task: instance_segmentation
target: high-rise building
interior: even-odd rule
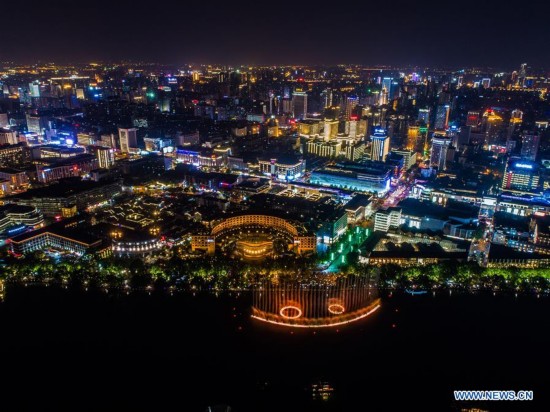
[[[27,114],[26,116],[27,128],[28,132],[35,133],[42,135],[46,126],[46,119],[40,116],[32,114]]]
[[[373,135],[371,135],[371,160],[384,162],[389,151],[390,147],[390,139],[387,135],[386,130],[382,129],[376,129]]]
[[[359,101],[359,98],[355,96],[351,96],[353,97],[348,97],[346,101],[346,110],[345,117],[346,115],[346,120],[349,120],[351,118],[354,108],[358,105]]]
[[[436,130],[445,130],[449,127],[448,126],[450,111],[450,107],[447,103],[442,105],[438,105],[436,113],[435,124],[435,126],[434,124]]]
[[[107,169],[111,168],[114,164],[114,154],[113,149],[109,147],[97,146],[89,146],[88,148],[89,152],[93,154],[97,158],[98,162],[99,168]]]
[[[470,141],[472,127],[470,126],[464,126],[460,128],[460,132],[458,134],[457,145],[459,148],[468,145]]]
[[[9,123],[8,114],[7,113],[0,113],[0,128],[7,128],[11,125]]]
[[[420,122],[422,122],[426,125],[429,126],[430,122],[430,109],[428,108],[424,108],[426,109],[419,109],[418,118],[416,119]]]
[[[518,109],[514,109],[511,113],[510,123],[518,124],[522,123],[523,119],[523,113],[522,111]]]
[[[521,158],[534,161],[536,158],[540,142],[540,136],[538,133],[530,132],[524,132],[522,135]]]
[[[483,87],[484,88],[490,88],[491,83],[491,79],[489,78],[483,78],[481,82],[481,84]]]
[[[502,186],[502,190],[522,191],[530,192],[538,190],[540,187],[540,178],[538,166],[536,163],[527,160],[523,160],[516,158],[511,158],[507,164],[503,177]]]
[[[324,129],[324,141],[328,141],[332,139],[337,135],[338,132],[339,120],[325,119],[324,124],[323,131]]]
[[[484,134],[484,145],[487,147],[493,145],[498,142],[501,138],[501,134],[503,131],[503,118],[499,115],[492,109],[487,109],[484,113],[482,117],[482,130]]]
[[[130,148],[137,148],[137,129],[133,128],[126,129],[122,128],[119,128],[119,134],[120,148],[121,152],[126,153],[130,152]]]
[[[29,88],[30,96],[32,97],[36,97],[36,98],[40,97],[40,84],[38,81],[34,81],[34,82],[29,83]]]
[[[331,88],[326,88],[321,94],[323,105],[324,103],[324,108],[327,108],[332,106],[333,104],[333,92]]]
[[[18,143],[18,141],[17,132],[12,130],[0,128],[0,145],[7,145],[5,144],[14,145]]]
[[[308,97],[306,92],[295,91],[292,96],[292,109],[293,117],[302,119],[306,117],[308,109]]]
[[[419,132],[420,126],[410,125],[407,130],[407,134],[406,149],[409,150],[416,150],[417,145],[417,141],[420,134],[420,130]]]
[[[447,153],[449,148],[451,144],[451,139],[443,134],[435,133],[432,138],[432,143],[430,155],[430,163],[431,167],[436,168],[441,171],[446,169]]]
[[[468,111],[466,122],[466,126],[478,127],[480,120],[480,112],[478,111]]]
[[[390,99],[390,94],[392,82],[392,78],[386,77],[382,79],[380,95],[379,96],[379,105],[381,105],[388,104]]]
[[[398,155],[403,156],[404,162],[403,166],[405,170],[409,170],[412,166],[416,164],[417,160],[417,153],[413,151],[405,150],[392,150],[391,153],[394,153]]]

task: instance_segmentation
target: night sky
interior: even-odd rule
[[[0,41],[0,60],[30,63],[38,61],[73,62],[139,60],[167,63],[286,64],[327,64],[344,63],[457,67],[468,66],[488,66],[507,69],[517,68],[523,61],[534,67],[550,67],[550,26],[546,21],[550,8],[547,1],[520,1],[512,9],[505,2],[489,1],[400,1],[383,0],[341,1],[250,1],[164,0],[141,2],[137,0],[85,1],[77,0],[19,1],[4,0],[0,9],[3,25]]]

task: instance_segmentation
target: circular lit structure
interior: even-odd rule
[[[274,255],[277,249],[281,252],[291,250],[298,254],[316,252],[316,236],[310,233],[300,224],[295,224],[280,217],[260,214],[247,214],[229,217],[213,226],[209,234],[192,235],[191,247],[193,251],[202,250],[212,255],[220,246],[224,251],[231,246],[231,253],[248,260],[260,260],[266,257]]]
[[[296,319],[301,317],[303,313],[301,309],[299,307],[292,305],[288,305],[282,307],[279,312],[280,316],[287,319]]]
[[[381,306],[375,279],[367,276],[336,277],[332,279],[325,275],[325,277],[306,282],[292,282],[276,284],[265,282],[254,288],[253,295],[252,317],[260,321],[283,326],[306,328],[318,328],[339,326],[351,323],[367,317]]]
[[[236,241],[236,253],[248,260],[264,259],[267,256],[271,256],[274,252],[274,248],[273,241],[269,239],[266,235],[254,235],[250,236],[244,236]]]
[[[329,304],[327,310],[332,314],[336,315],[340,315],[344,313],[345,311],[345,309],[343,305],[336,303],[331,303],[333,304]]]

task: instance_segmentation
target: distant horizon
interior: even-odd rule
[[[437,70],[457,71],[478,70],[510,71],[518,70],[521,64],[526,63],[528,68],[535,71],[541,71],[550,70],[543,66],[532,66],[527,62],[518,63],[517,66],[508,67],[491,65],[489,66],[478,65],[456,66],[434,65],[421,65],[411,64],[393,65],[380,63],[376,64],[352,63],[312,63],[308,64],[302,63],[260,63],[256,64],[240,63],[214,62],[167,62],[161,61],[133,59],[113,60],[101,59],[85,61],[58,61],[52,60],[38,59],[34,61],[0,60],[0,65],[16,65],[29,66],[45,64],[49,64],[61,66],[81,65],[109,65],[109,64],[122,66],[127,65],[143,65],[174,66],[178,67],[187,66],[193,67],[216,66],[229,67],[234,68],[238,67],[261,68],[294,67],[299,68],[304,67],[316,67],[335,68],[340,66],[349,67],[358,67],[369,70],[397,70],[404,69]]]

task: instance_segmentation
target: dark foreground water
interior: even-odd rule
[[[174,294],[136,294],[121,296],[56,288],[9,286],[4,303],[0,303],[0,375],[0,409],[10,411],[205,411],[210,405],[229,404],[233,411],[458,411],[463,408],[477,406],[490,411],[550,411],[550,321],[550,298],[480,295],[402,296],[384,297],[382,308],[372,316],[352,326],[320,331],[289,329],[261,324],[249,318],[249,297]],[[452,389],[534,390],[534,402],[457,403],[453,400]],[[327,400],[314,400],[311,384],[327,383],[334,389]]]

